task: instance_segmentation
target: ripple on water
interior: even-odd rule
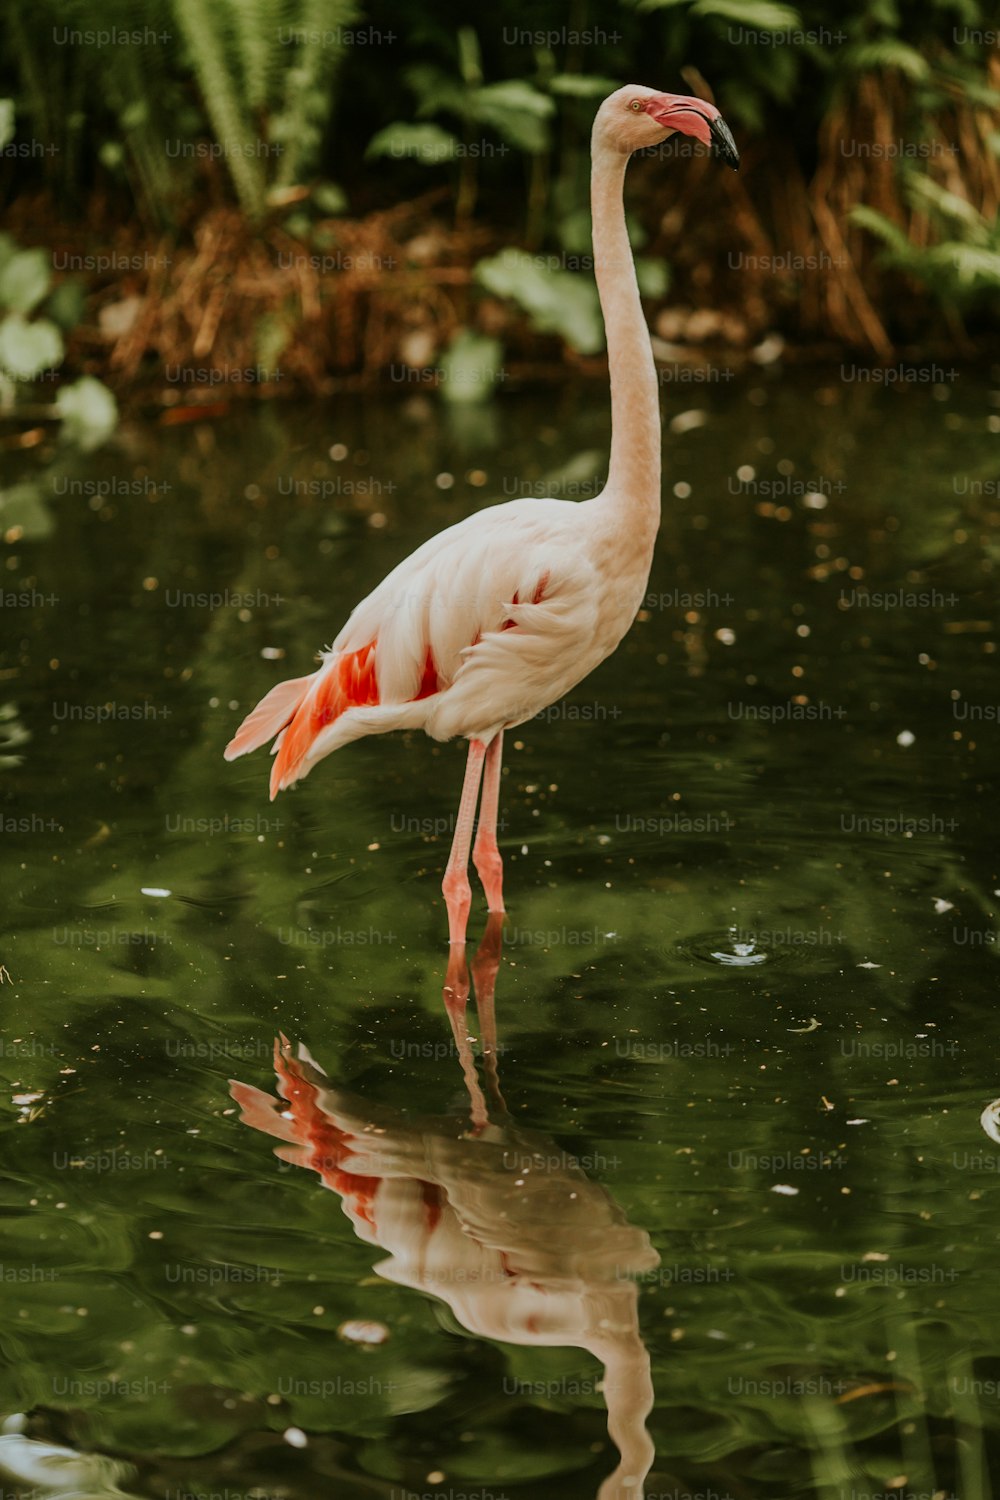
[[[845,955],[818,941],[808,941],[814,934],[791,929],[770,928],[762,925],[755,929],[734,925],[720,929],[713,929],[679,938],[674,950],[689,961],[701,965],[756,971],[790,965],[807,966],[826,958],[842,964]]]
[[[778,949],[770,949],[753,934],[742,933],[735,926],[724,929],[715,929],[682,938],[677,941],[675,949],[685,957],[704,964],[740,968],[756,968],[776,962],[780,957]]]

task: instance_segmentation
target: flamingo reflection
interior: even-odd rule
[[[604,1188],[589,1180],[576,1160],[548,1138],[513,1122],[504,1105],[498,1081],[494,994],[502,947],[502,914],[493,914],[470,967],[461,943],[453,945],[443,992],[470,1098],[469,1117],[415,1121],[337,1088],[303,1045],[293,1047],[283,1036],[275,1047],[275,1068],[281,1103],[253,1086],[234,1081],[231,1090],[244,1122],[283,1141],[276,1155],[317,1172],[324,1185],[337,1193],[359,1239],[388,1252],[373,1268],[385,1279],[431,1294],[445,1301],[461,1325],[474,1335],[524,1346],[583,1348],[601,1362],[609,1431],[621,1461],[599,1489],[598,1500],[641,1500],[654,1453],[645,1423],[654,1401],[649,1356],[639,1331],[637,1278],[660,1264],[646,1232],[632,1225]],[[479,1018],[486,1088],[480,1086],[467,1025],[470,971]]]

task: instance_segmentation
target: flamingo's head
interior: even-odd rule
[[[626,154],[659,144],[675,132],[694,137],[735,170],[739,164],[739,156],[731,133],[715,105],[698,98],[659,92],[640,85],[626,85],[605,99],[597,113],[594,128],[595,141],[606,141],[616,151]]]

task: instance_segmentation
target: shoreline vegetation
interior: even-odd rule
[[[744,157],[740,176],[718,172],[699,143],[675,137],[632,163],[628,189],[631,240],[663,385],[694,386],[729,379],[739,368],[847,357],[903,384],[904,364],[995,355],[1000,284],[1000,54],[975,0],[956,10],[892,10],[855,0],[833,20],[819,4],[792,7],[765,0],[651,0],[579,11],[580,25],[522,29],[500,13],[490,26],[450,28],[437,2],[421,27],[393,4],[360,8],[349,0],[261,0],[252,6],[152,0],[139,27],[119,0],[89,8],[44,1],[11,17],[11,53],[0,70],[0,179],[7,205],[0,245],[0,417],[28,427],[47,416],[106,427],[118,405],[157,408],[177,422],[248,396],[327,395],[341,390],[436,391],[451,402],[479,402],[526,382],[607,376],[591,258],[586,185],[590,119],[602,96],[660,55],[663,84],[715,98],[733,125]]]

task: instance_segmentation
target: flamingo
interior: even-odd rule
[[[423,544],[356,607],[314,673],[275,685],[247,717],[224,751],[229,761],[274,739],[270,799],[308,774],[317,761],[357,738],[398,729],[421,729],[440,742],[462,735],[470,745],[451,849],[442,884],[452,944],[464,944],[471,902],[468,864],[477,804],[479,816],[472,856],[491,912],[503,913],[503,868],[496,831],[504,731],[543,712],[613,652],[633,622],[645,592],[660,518],[660,420],[657,379],[625,222],[623,196],[625,170],[632,152],[657,145],[676,132],[695,138],[735,169],[740,158],[718,108],[704,100],[629,84],[607,96],[596,113],[592,135],[591,205],[595,275],[607,336],[612,424],[608,479],[602,493],[584,502],[526,497],[487,507]]]

